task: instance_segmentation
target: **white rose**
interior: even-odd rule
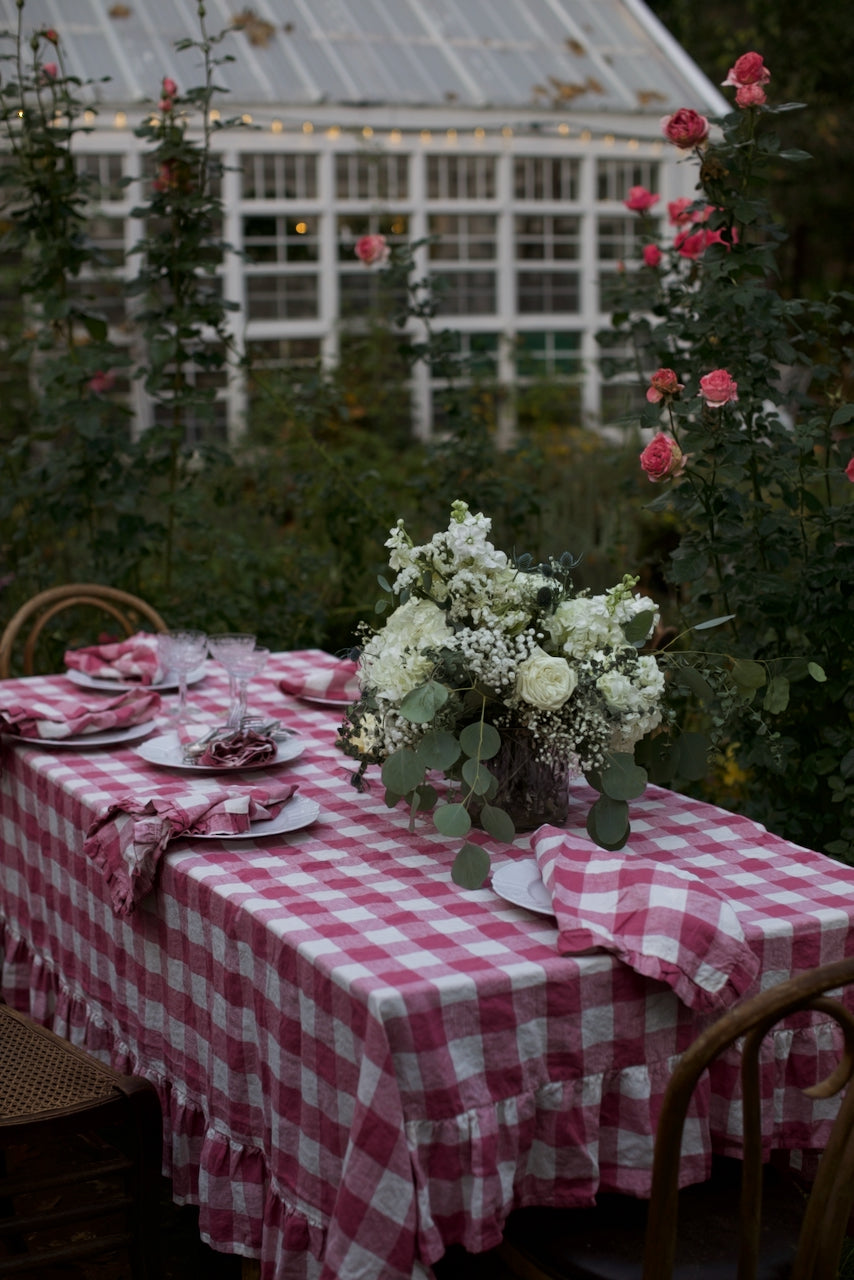
[[[530,657],[518,665],[515,693],[524,701],[542,710],[557,710],[564,705],[575,690],[577,683],[577,674],[563,658],[550,656],[538,647]]]

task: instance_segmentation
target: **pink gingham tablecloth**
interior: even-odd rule
[[[335,749],[337,712],[289,698],[278,686],[279,672],[316,669],[324,657],[312,651],[275,657],[250,689],[251,708],[281,717],[306,738],[306,752],[274,774],[291,778],[322,810],[313,827],[264,841],[184,841],[169,844],[153,891],[127,919],[114,915],[102,874],[82,852],[83,832],[121,796],[167,794],[177,778],[142,761],[132,749],[74,752],[17,744],[9,749],[0,782],[1,896],[5,996],[123,1069],[140,1072],[158,1085],[165,1115],[165,1164],[177,1199],[200,1205],[200,1230],[213,1247],[261,1260],[263,1280],[395,1280],[426,1272],[452,1242],[478,1253],[498,1242],[504,1217],[516,1204],[588,1204],[598,1189],[648,1194],[652,1140],[662,1094],[674,1060],[712,1015],[689,1010],[671,990],[606,954],[562,956],[555,921],[502,901],[490,887],[464,893],[449,878],[456,847],[422,826],[410,835],[407,813],[386,810],[379,779],[362,795],[348,783],[354,765]],[[778,839],[744,819],[652,787],[632,808],[632,847],[645,856],[689,858],[692,871],[731,901],[766,986],[849,952],[854,908],[854,871]],[[763,1077],[766,1148],[820,1147],[836,1105],[802,1096],[831,1060],[836,1031],[821,1017],[807,1015],[769,1041]],[[711,1149],[737,1154],[741,1135],[736,1056],[717,1065],[695,1102],[683,1169],[685,1182],[704,1177]],[[213,713],[228,704],[224,674],[212,664],[190,702]],[[492,849],[494,863],[532,856],[525,839]],[[25,683],[47,696],[66,685],[59,677]],[[584,785],[570,829],[582,835],[587,803]],[[254,786],[268,776],[264,769],[246,775]]]

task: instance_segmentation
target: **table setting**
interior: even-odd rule
[[[261,1260],[263,1280],[355,1280],[367,1266],[389,1278],[423,1276],[453,1242],[475,1253],[496,1245],[509,1208],[524,1203],[584,1204],[602,1189],[645,1195],[657,1108],[675,1057],[729,1000],[846,952],[854,920],[854,872],[772,835],[747,819],[651,785],[632,804],[632,834],[623,850],[591,852],[584,820],[595,794],[581,777],[569,783],[567,821],[501,840],[477,827],[467,837],[490,853],[490,878],[473,890],[451,879],[458,841],[411,817],[408,805],[387,806],[380,765],[366,769],[360,790],[339,735],[355,690],[353,660],[307,650],[271,654],[248,686],[247,716],[285,732],[276,747],[296,752],[280,764],[215,771],[183,763],[184,744],[199,744],[211,728],[225,729],[235,691],[228,670],[211,657],[187,697],[200,718],[177,723],[160,713],[143,741],[87,751],[42,751],[38,742],[9,748],[0,775],[4,877],[0,903],[4,994],[76,1041],[155,1081],[162,1095],[167,1136],[163,1162],[178,1200],[198,1205],[203,1237],[216,1248]],[[831,1115],[829,1103],[803,1097],[800,1086],[831,1061],[835,1043],[828,1027],[812,1022],[792,1032],[776,1067],[773,1045],[764,1086],[768,1148],[819,1146]],[[711,1104],[694,1115],[684,1159],[686,1181],[705,1177],[712,1149],[738,1150],[734,1064],[727,1060],[709,1081]],[[81,693],[62,675],[0,683],[0,707]],[[144,758],[150,744],[167,734],[182,756],[160,763]],[[286,816],[303,805],[315,816],[290,826]],[[510,874],[526,892],[501,889]],[[683,894],[674,925],[672,893]]]

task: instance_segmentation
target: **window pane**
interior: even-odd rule
[[[249,319],[289,319],[316,318],[318,314],[318,288],[317,277],[312,275],[266,275],[248,277],[246,282],[247,290],[247,314]]]
[[[248,260],[255,263],[272,262],[316,262],[319,255],[318,231],[319,221],[316,217],[299,217],[283,215],[254,215],[243,219],[243,244]]]
[[[433,278],[437,293],[437,314],[445,316],[450,315],[467,315],[494,314],[496,306],[496,278],[493,272],[474,271],[470,272],[445,272]]]
[[[543,157],[517,157],[514,162],[514,192],[516,200],[574,201],[578,199],[579,189],[579,161],[571,158]]]
[[[520,314],[545,313],[578,313],[580,303],[579,275],[574,272],[534,272],[520,271],[517,275],[517,309]]]
[[[262,153],[258,154],[244,154],[242,158],[242,194],[244,199],[313,199],[317,197],[317,157],[312,154],[281,154]]]
[[[631,187],[640,185],[655,193],[659,182],[659,163],[651,160],[614,160],[598,159],[597,164],[597,199],[602,200],[625,200]]]

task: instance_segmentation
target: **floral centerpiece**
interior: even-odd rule
[[[586,820],[591,839],[606,849],[621,848],[629,833],[627,801],[642,793],[648,775],[634,761],[634,747],[660,724],[665,713],[663,672],[655,652],[641,652],[660,620],[655,602],[636,593],[637,579],[629,576],[599,596],[573,590],[570,574],[577,561],[568,555],[535,565],[529,555],[515,560],[489,542],[492,521],[456,500],[448,528],[416,546],[400,520],[386,541],[393,580],[379,579],[387,597],[377,607],[389,615],[379,630],[364,627],[359,661],[361,696],[340,728],[340,747],[361,762],[353,781],[361,788],[368,765],[380,763],[389,806],[406,799],[413,819],[419,810],[432,810],[435,827],[444,835],[465,839],[474,821],[499,840],[512,840],[517,829],[566,820],[569,776],[582,772],[600,793]],[[489,857],[481,846],[465,841],[454,864],[453,879],[468,888],[480,885],[489,871]],[[437,775],[446,783],[440,795]]]

